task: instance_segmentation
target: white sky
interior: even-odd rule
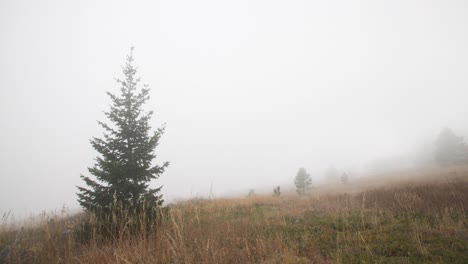
[[[460,0],[324,1],[242,1],[35,1],[1,0],[0,5],[0,204],[0,213],[12,208],[17,215],[59,208],[64,204],[77,209],[75,185],[83,185],[78,175],[86,173],[96,154],[89,144],[89,138],[103,135],[95,120],[105,121],[103,113],[111,103],[104,91],[118,92],[114,77],[122,77],[121,68],[130,46],[135,45],[136,62],[143,82],[150,85],[152,97],[146,109],[155,111],[153,127],[165,122],[168,126],[158,151],[158,161],[171,161],[170,167],[154,185],[164,185],[163,192],[167,199],[207,194],[212,183],[215,195],[239,191],[247,193],[248,189],[262,186],[267,188],[291,182],[298,168],[305,166],[317,180],[330,164],[342,167],[358,166],[366,161],[403,154],[435,137],[444,126],[466,134],[468,110],[468,2]]]

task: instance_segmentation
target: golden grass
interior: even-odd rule
[[[106,228],[95,223],[93,219],[83,214],[67,218],[45,217],[39,225],[25,228],[21,240],[11,248],[7,263],[233,263],[436,263],[468,263],[468,226],[466,208],[468,201],[468,170],[464,168],[452,168],[444,170],[433,170],[402,174],[396,177],[387,176],[365,181],[356,181],[345,186],[327,186],[313,189],[310,195],[300,197],[293,193],[286,193],[279,197],[262,196],[230,199],[196,199],[171,205],[168,214],[158,225],[146,227],[147,232],[131,230],[131,222],[138,223],[138,218],[119,222],[119,232],[112,237],[104,238],[100,236],[100,228]],[[13,241],[17,231],[5,225],[0,227],[0,250]],[[83,237],[84,225],[88,226],[89,237]]]

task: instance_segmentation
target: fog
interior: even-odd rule
[[[327,168],[332,165],[342,170],[364,173],[367,164],[377,160],[404,158],[431,148],[432,143],[443,127],[449,127],[462,136],[468,136],[468,51],[468,9],[466,1],[407,1],[242,1],[33,1],[5,0],[0,2],[0,115],[2,128],[0,133],[0,214],[9,210],[19,215],[59,209],[64,205],[72,209],[80,209],[76,199],[77,185],[84,186],[79,174],[89,175],[87,167],[92,166],[97,153],[90,147],[89,138],[103,136],[97,120],[106,121],[103,112],[109,110],[110,101],[105,91],[118,92],[119,87],[113,78],[122,77],[121,66],[130,47],[134,46],[138,75],[151,89],[151,99],[144,109],[156,111],[151,123],[154,129],[166,122],[167,129],[157,150],[157,162],[170,161],[169,169],[152,186],[164,185],[162,192],[166,201],[212,194],[217,197],[234,194],[246,195],[250,188],[272,190],[275,185],[290,186],[299,167],[310,170],[314,184],[320,183]]]

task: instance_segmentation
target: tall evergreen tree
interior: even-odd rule
[[[155,150],[164,131],[164,125],[152,132],[149,122],[154,112],[145,112],[142,107],[149,98],[149,89],[147,85],[139,86],[140,79],[136,77],[137,68],[133,65],[133,46],[123,68],[124,80],[116,79],[120,86],[120,94],[107,93],[113,101],[109,111],[104,113],[111,123],[98,122],[105,132],[102,138],[94,138],[90,140],[92,146],[99,154],[93,167],[88,168],[89,173],[94,176],[96,181],[86,176],[80,175],[88,187],[78,187],[78,201],[85,210],[93,212],[110,212],[112,204],[118,203],[124,208],[138,210],[144,201],[146,207],[152,208],[163,203],[162,195],[159,194],[162,186],[152,190],[148,184],[152,179],[157,179],[169,164],[167,161],[160,166],[152,164],[156,157]]]
[[[296,190],[299,195],[302,195],[306,193],[306,192],[310,187],[312,183],[312,180],[310,174],[308,173],[307,172],[305,168],[300,168],[295,178],[294,182],[296,186]]]

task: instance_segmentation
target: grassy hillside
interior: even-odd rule
[[[89,239],[83,239],[82,225],[94,221],[83,215],[63,219],[59,217],[47,218],[38,225],[25,228],[18,242],[10,248],[8,263],[239,263],[468,263],[468,225],[466,209],[468,205],[468,169],[453,168],[442,171],[429,171],[386,176],[387,182],[381,177],[358,181],[345,186],[326,186],[312,190],[310,195],[300,197],[291,192],[280,197],[262,196],[247,198],[206,200],[198,199],[170,205],[169,217],[156,227],[150,227],[150,233],[135,233],[123,226],[119,235],[103,240],[95,230]],[[13,242],[18,231],[3,225],[0,230],[0,250]]]

